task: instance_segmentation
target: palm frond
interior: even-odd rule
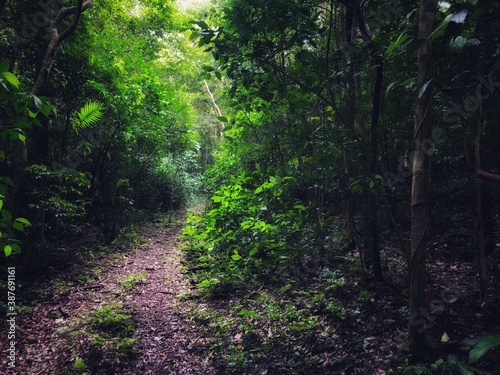
[[[89,101],[80,109],[73,120],[73,126],[76,131],[83,129],[89,126],[93,125],[102,119],[103,115],[104,104],[98,101]]]

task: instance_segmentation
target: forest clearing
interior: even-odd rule
[[[252,374],[399,374],[500,375],[500,67],[500,3],[483,0],[438,1],[278,0],[0,0],[0,256],[1,374]]]

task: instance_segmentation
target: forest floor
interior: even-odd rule
[[[204,341],[191,321],[189,314],[194,308],[203,309],[202,302],[194,302],[188,298],[192,286],[183,275],[179,245],[184,215],[176,218],[173,225],[167,225],[163,222],[140,227],[115,243],[112,253],[102,253],[88,246],[95,246],[98,241],[91,232],[72,245],[85,250],[89,257],[84,261],[75,261],[64,270],[53,270],[52,276],[46,276],[36,282],[18,285],[17,294],[18,301],[16,359],[15,369],[9,366],[5,355],[7,348],[6,332],[2,332],[0,345],[2,374],[36,375],[55,374],[215,374],[205,356],[198,353],[197,349]],[[58,260],[67,260],[63,254],[54,254],[49,267],[57,267]]]
[[[356,252],[337,254],[331,264],[307,274],[307,266],[299,272],[283,272],[270,278],[271,282],[259,282],[206,298],[187,280],[180,240],[185,214],[180,214],[171,221],[166,218],[129,228],[111,247],[104,246],[94,231],[90,231],[46,254],[30,274],[19,277],[16,294],[16,367],[11,368],[5,355],[8,345],[6,326],[2,327],[0,346],[2,374],[180,374],[210,375],[215,374],[393,374],[418,373],[409,371],[406,347],[407,318],[406,275],[402,260],[396,249],[386,244],[384,252],[386,282],[377,284],[362,276]],[[490,259],[490,302],[486,307],[477,303],[477,285],[472,262],[464,260],[460,247],[469,247],[470,233],[454,230],[453,237],[441,234],[432,238],[429,259],[429,308],[427,326],[436,348],[429,356],[425,373],[453,375],[444,361],[451,354],[466,362],[468,353],[458,345],[465,339],[500,330],[499,250]],[[490,374],[500,374],[500,354],[498,348],[489,352],[478,365]],[[449,342],[440,342],[445,331]]]

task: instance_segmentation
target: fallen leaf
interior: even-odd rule
[[[449,337],[447,333],[445,332],[444,332],[441,338],[441,342],[445,343],[449,341]]]

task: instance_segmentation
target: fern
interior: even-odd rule
[[[101,120],[103,116],[103,110],[104,106],[103,103],[96,101],[89,101],[81,108],[73,119],[72,124],[74,129],[78,132],[78,130],[83,129],[89,126],[93,125]]]

